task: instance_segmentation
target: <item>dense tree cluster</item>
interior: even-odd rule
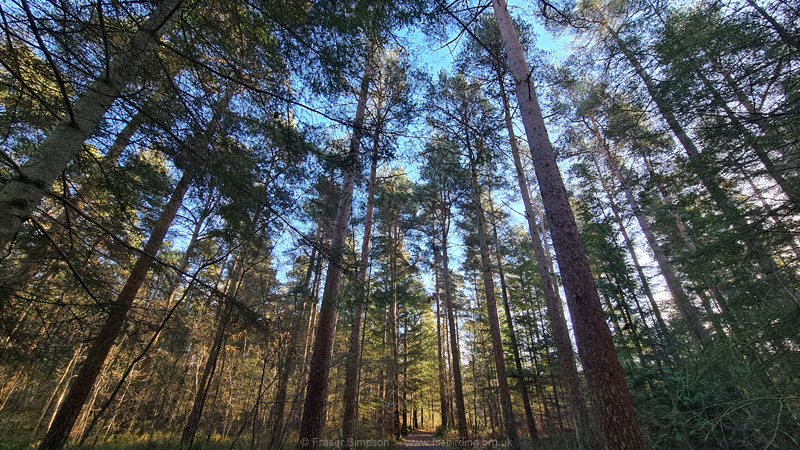
[[[800,5],[789,1],[541,0],[527,4],[348,1],[216,1],[164,0],[117,2],[11,0],[0,8],[0,448],[221,448],[317,449],[321,439],[336,439],[345,450],[369,447],[367,439],[397,439],[415,429],[436,429],[442,437],[496,438],[509,448],[800,449]],[[551,56],[535,49],[533,27],[571,40],[571,47]],[[429,66],[432,48],[450,48],[452,63],[434,73]]]

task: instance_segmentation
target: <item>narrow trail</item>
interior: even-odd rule
[[[405,438],[403,443],[398,447],[405,450],[437,450],[441,449],[433,437],[433,431],[418,430],[413,432]]]

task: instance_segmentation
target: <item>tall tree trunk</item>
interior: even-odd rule
[[[613,193],[607,184],[596,159],[592,159],[598,172],[599,179],[608,199],[610,207],[622,235],[626,247],[642,284],[642,288],[649,302],[660,331],[666,335],[668,329],[662,317],[660,309],[655,300],[651,290],[645,273],[640,263],[631,239],[626,228],[613,197]]]
[[[549,223],[564,284],[579,351],[594,400],[604,444],[608,449],[621,450],[644,449],[644,444],[624,373],[615,350],[612,337],[607,325],[574,217],[572,213],[566,191],[547,132],[530,75],[530,72],[504,0],[492,0],[493,7],[505,46],[511,70],[515,80],[517,97]]]
[[[116,398],[116,396],[138,362],[143,361],[138,371],[146,379],[149,374],[149,367],[152,361],[152,355],[150,351],[158,342],[164,327],[174,311],[173,302],[182,278],[179,274],[170,286],[166,299],[163,313],[156,331],[140,354],[131,362],[109,397],[104,402],[99,411],[93,416],[92,420],[82,433],[78,445],[83,445],[97,423]],[[208,215],[204,213],[198,220],[194,228],[189,242],[180,263],[179,273],[185,273],[189,266],[189,262],[200,233],[203,224]],[[211,198],[206,203],[206,211],[210,213],[209,209]],[[127,383],[129,387],[132,380]]]
[[[456,420],[459,438],[466,439],[468,436],[468,427],[466,417],[466,412],[463,393],[463,386],[461,370],[461,359],[458,338],[458,331],[452,298],[452,290],[449,269],[449,258],[447,245],[448,237],[449,220],[443,218],[441,223],[442,229],[442,269],[445,298],[445,308],[447,315],[449,334],[451,361],[451,367],[453,379]]]
[[[377,129],[374,138],[370,172],[368,184],[367,205],[364,222],[364,233],[362,241],[358,278],[356,284],[356,307],[353,313],[352,327],[350,336],[346,368],[342,438],[342,450],[351,450],[351,440],[354,436],[358,418],[358,384],[361,350],[361,337],[364,304],[366,300],[366,289],[373,215],[379,144],[379,135]]]
[[[328,390],[328,379],[337,315],[337,303],[343,270],[343,259],[350,216],[356,171],[358,167],[358,157],[360,149],[372,68],[372,58],[368,51],[361,83],[357,107],[353,124],[353,130],[346,165],[343,169],[343,180],[342,191],[337,210],[337,214],[332,233],[330,257],[327,271],[309,371],[309,377],[301,422],[297,449],[316,450],[319,445],[319,440],[324,424]]]
[[[200,163],[199,156],[189,162],[155,225],[147,242],[116,299],[109,307],[109,315],[88,351],[86,360],[80,370],[72,387],[38,450],[58,450],[64,445],[108,356],[110,350],[120,333],[135,299],[152,265],[153,257],[157,254],[190,186],[196,170]],[[214,113],[204,133],[195,140],[196,147],[203,155],[210,144],[233,93],[228,87],[215,108]]]
[[[398,359],[398,298],[397,287],[398,281],[397,264],[398,242],[399,238],[398,231],[398,224],[396,220],[391,226],[389,233],[390,253],[388,260],[389,283],[390,285],[388,291],[392,294],[387,318],[389,351],[390,355],[387,370],[387,388],[385,392],[385,400],[390,409],[390,416],[386,418],[389,422],[390,435],[400,438],[399,382]]]
[[[201,419],[206,399],[211,386],[218,359],[223,348],[227,333],[227,327],[231,318],[232,308],[229,302],[225,297],[231,295],[235,296],[242,270],[244,254],[240,250],[235,260],[224,289],[224,294],[218,301],[218,310],[214,337],[197,387],[191,410],[186,420],[180,441],[181,447],[192,448],[196,432]]]
[[[800,41],[787,30],[773,17],[762,7],[755,2],[755,0],[744,0],[758,12],[760,16],[766,20],[773,28],[784,42],[788,45],[795,48],[793,49],[796,51],[800,50]]]
[[[57,450],[63,447],[105,362],[109,352],[120,333],[133,303],[149,271],[153,256],[156,255],[191,183],[194,173],[194,166],[186,167],[182,176],[154,227],[142,253],[138,258],[125,284],[114,302],[109,305],[109,313],[103,326],[88,351],[87,356],[64,402],[38,450]]]
[[[497,308],[494,282],[489,254],[489,249],[485,233],[486,227],[486,221],[482,203],[482,196],[478,176],[478,169],[476,165],[476,156],[470,147],[469,152],[473,201],[477,220],[477,228],[479,240],[484,288],[486,299],[486,304],[492,342],[492,347],[496,370],[501,407],[506,434],[508,441],[508,447],[512,450],[520,450],[520,445],[506,371],[502,338]]]
[[[509,102],[502,76],[498,70],[498,74],[506,124],[519,187],[525,210],[525,215],[534,249],[538,272],[541,282],[555,347],[558,358],[561,376],[566,389],[572,423],[576,433],[578,444],[581,450],[593,450],[599,447],[592,435],[588,413],[583,397],[572,345],[561,302],[551,276],[551,261],[542,243],[546,238],[543,229],[541,236],[537,229],[536,222],[537,215],[531,198],[526,175],[522,163],[516,136],[514,131]]]
[[[309,259],[309,263],[303,284],[299,294],[302,298],[302,303],[296,312],[297,315],[293,323],[286,353],[279,367],[280,373],[272,408],[269,413],[268,423],[270,424],[271,432],[268,448],[276,448],[282,440],[283,434],[287,392],[290,378],[296,371],[299,357],[300,349],[305,347],[305,331],[309,328],[307,323],[310,318],[311,303],[317,301],[312,295],[313,288],[311,284],[315,271],[315,264],[317,257],[317,245],[319,245],[323,226],[321,219],[317,224],[316,230]]]
[[[507,291],[500,244],[497,229],[496,223],[492,224],[498,270],[501,286],[501,291],[510,341],[515,364],[518,374],[518,379],[529,435],[533,439],[538,439],[538,435],[529,397],[526,377],[524,376],[518,344]],[[494,204],[490,197],[490,203],[494,215]]]
[[[671,264],[666,257],[639,205],[621,170],[617,164],[607,144],[599,130],[599,126],[593,117],[589,117],[592,122],[591,130],[595,135],[606,157],[606,161],[613,171],[625,194],[630,207],[634,214],[652,251],[678,310],[685,322],[692,336],[701,344],[705,345],[709,336],[701,321],[699,311],[685,292]]]
[[[19,167],[19,174],[0,189],[0,248],[6,247],[31,213],[39,204],[45,193],[82,147],[84,142],[95,130],[105,114],[129,83],[134,81],[146,56],[151,53],[160,37],[169,26],[173,17],[184,0],[161,0],[121,52],[112,60],[103,76],[95,81],[69,106],[70,113],[49,135],[31,158]]]
[[[777,184],[781,190],[797,209],[800,205],[800,194],[796,185],[796,180],[790,180],[785,177],[785,173],[789,173],[786,167],[778,164],[770,157],[769,152],[763,145],[755,134],[748,129],[739,119],[727,102],[723,98],[716,86],[710,81],[702,70],[698,68],[696,72],[719,106],[724,110],[726,115],[737,132],[741,134],[745,141],[751,143],[755,155],[763,165],[767,173]],[[722,75],[728,85],[734,92],[738,101],[752,117],[758,117],[759,113],[754,105],[749,100],[736,81],[730,76],[730,72],[720,64],[717,60],[712,58],[712,63]],[[774,136],[775,132],[769,129],[766,122],[761,117],[754,121],[764,137]],[[790,147],[782,138],[781,142],[774,142],[772,148]]]
[[[436,303],[437,349],[438,365],[438,380],[440,405],[441,425],[442,430],[446,430],[448,425],[448,403],[446,394],[447,384],[445,372],[446,370],[443,354],[442,332],[441,327],[440,292],[438,252],[434,252],[434,296]]]

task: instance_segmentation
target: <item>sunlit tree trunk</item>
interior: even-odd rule
[[[197,387],[191,410],[186,420],[180,441],[181,447],[192,448],[196,432],[202,416],[207,396],[210,389],[220,354],[223,350],[227,334],[227,328],[231,318],[233,310],[232,306],[226,297],[235,295],[241,275],[244,255],[240,251],[235,259],[233,267],[224,288],[222,297],[218,299],[218,309],[214,336]]]
[[[477,227],[480,249],[484,289],[486,298],[486,305],[492,342],[492,347],[495,364],[503,419],[509,448],[513,450],[521,449],[513,411],[513,405],[508,384],[502,338],[497,308],[494,282],[489,255],[489,249],[485,233],[486,227],[486,221],[482,203],[482,195],[478,177],[478,169],[476,165],[476,155],[473,149],[469,148],[469,153],[474,211],[477,221]],[[465,138],[469,143],[469,137]]]
[[[592,450],[599,447],[590,430],[588,412],[583,397],[574,354],[561,302],[551,276],[551,261],[546,253],[542,241],[547,237],[538,232],[536,224],[537,215],[531,198],[526,175],[523,167],[511,116],[511,110],[502,77],[499,73],[501,98],[503,102],[505,119],[519,187],[525,210],[525,215],[533,246],[548,315],[552,329],[554,344],[558,357],[560,373],[566,390],[572,423],[578,438],[578,444],[582,450]]]
[[[705,189],[709,192],[711,198],[722,213],[734,226],[734,231],[741,239],[764,275],[774,280],[778,267],[768,251],[763,244],[747,234],[747,230],[751,227],[739,209],[722,187],[718,168],[712,166],[707,163],[699,164],[701,155],[694,142],[680,123],[672,110],[665,103],[658,90],[656,83],[642,65],[636,55],[613,27],[603,22],[602,25],[625,56],[643,82],[648,93],[654,102],[660,114],[683,147],[690,161],[697,162],[695,171]]]
[[[500,242],[498,236],[496,224],[492,223],[495,245],[495,249],[497,261],[498,273],[501,285],[501,294],[503,301],[510,342],[514,359],[515,366],[519,374],[519,385],[529,434],[532,439],[538,439],[538,435],[528,392],[527,381],[524,376],[520,353],[510,307],[506,285]],[[490,199],[490,205],[494,214],[494,203]]]
[[[515,83],[520,112],[527,135],[533,161],[547,216],[566,293],[579,351],[593,398],[605,446],[610,449],[623,450],[644,449],[644,444],[624,373],[615,350],[612,337],[607,325],[574,217],[572,213],[566,191],[547,132],[530,75],[530,69],[526,61],[505,2],[501,0],[493,0],[492,4],[505,46]]]
[[[6,182],[0,191],[0,248],[7,246],[30,214],[40,203],[42,198],[68,164],[82,148],[84,142],[95,130],[105,114],[126,87],[133,82],[146,56],[152,52],[160,36],[168,27],[183,0],[164,0],[159,2],[148,18],[139,28],[122,51],[113,59],[101,78],[94,81],[69,107],[69,115],[56,127],[39,147],[34,155],[21,165],[16,177]],[[47,439],[42,445],[51,445]]]
[[[343,169],[343,178],[342,191],[337,210],[336,218],[332,232],[330,256],[321,303],[309,371],[309,375],[297,449],[317,449],[324,424],[328,390],[328,379],[337,315],[337,305],[343,267],[343,258],[350,216],[355,179],[361,142],[372,67],[371,57],[367,57],[365,62],[346,165]]]
[[[152,258],[158,251],[189,187],[194,174],[194,167],[188,167],[183,174],[152,231],[149,239],[122,289],[114,302],[110,304],[108,317],[87,353],[87,357],[82,366],[62,406],[59,410],[39,449],[44,450],[58,450],[64,445],[103,366],[110,350],[120,333],[136,296],[152,264]]]
[[[449,271],[448,237],[449,219],[442,218],[441,222],[442,240],[442,251],[441,255],[443,280],[445,296],[445,306],[449,331],[449,335],[451,359],[451,367],[453,379],[456,421],[459,437],[464,438],[468,438],[468,427],[466,417],[466,412],[463,393],[463,386],[461,370],[461,359],[458,338],[458,330],[452,298],[452,288]]]
[[[434,252],[434,296],[436,304],[437,349],[438,365],[438,378],[440,407],[441,421],[442,429],[446,429],[448,425],[448,404],[446,392],[448,388],[446,378],[446,370],[443,353],[443,348],[441,324],[440,293],[439,268],[439,257],[438,252]]]

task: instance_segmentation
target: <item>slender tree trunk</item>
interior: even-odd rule
[[[594,400],[605,447],[615,450],[644,449],[644,444],[624,373],[613,345],[613,340],[607,325],[574,217],[572,213],[566,191],[547,132],[530,75],[530,69],[526,61],[504,0],[493,0],[493,6],[516,84],[517,97],[549,223],[564,284],[579,351]]]
[[[613,194],[607,184],[596,159],[592,159],[598,172],[599,179],[608,199],[610,207],[624,240],[625,245],[631,257],[638,275],[642,284],[642,288],[650,304],[658,326],[661,332],[666,334],[668,329],[664,321],[659,307],[655,301],[646,276],[642,267],[639,261],[631,239],[629,236],[623,220],[614,201]]]
[[[614,41],[634,68],[657,107],[659,112],[683,147],[690,161],[697,162],[695,171],[702,184],[709,193],[711,198],[723,214],[734,226],[734,231],[744,243],[750,255],[757,264],[765,276],[774,280],[778,267],[768,251],[762,243],[747,235],[747,230],[752,228],[735,204],[722,187],[718,168],[699,161],[702,157],[694,142],[677,119],[673,112],[666,104],[659,92],[656,84],[642,65],[638,58],[621,37],[616,30],[604,22],[602,25],[612,37]]]
[[[233,308],[226,297],[236,295],[243,271],[244,255],[241,249],[236,257],[227,281],[223,290],[223,296],[219,297],[215,332],[211,347],[203,369],[192,406],[184,426],[180,442],[182,447],[192,448],[194,440],[203,412],[206,399],[211,387],[219,356],[224,350],[224,343],[227,338],[227,328],[231,320]]]
[[[493,222],[493,235],[495,242],[495,247],[498,271],[501,285],[501,291],[510,341],[515,365],[519,375],[519,384],[529,435],[533,439],[538,439],[538,435],[528,393],[527,381],[524,375],[514,324],[512,317],[510,304],[507,291],[500,244],[497,231],[497,226]],[[494,204],[492,200],[491,205],[492,213],[494,213]]]
[[[182,448],[192,449],[194,440],[202,415],[206,399],[212,383],[218,360],[226,338],[227,328],[231,315],[231,307],[226,300],[220,299],[219,312],[214,336],[211,347],[202,372],[190,413],[187,417],[183,430],[180,442]],[[238,270],[235,270],[232,277],[238,277]],[[237,261],[240,265],[242,261]],[[228,289],[225,290],[227,295]]]
[[[390,408],[390,417],[387,417],[391,434],[398,438],[400,437],[399,385],[398,356],[398,326],[397,315],[398,302],[397,289],[398,277],[396,263],[397,259],[398,225],[395,220],[389,232],[390,252],[388,263],[389,281],[390,285],[389,290],[392,296],[389,307],[387,324],[388,328],[388,343],[390,356],[387,369],[387,388],[385,392],[386,403]]]
[[[62,406],[59,410],[52,425],[38,450],[57,450],[63,447],[105,362],[109,352],[120,333],[133,302],[149,271],[153,257],[161,247],[164,238],[180,206],[194,174],[194,167],[189,166],[184,172],[158,220],[142,253],[137,260],[124,286],[115,300],[109,307],[109,314],[103,326],[88,351],[87,356]]]
[[[328,379],[337,315],[337,303],[343,268],[343,255],[345,247],[359,153],[363,134],[363,126],[372,68],[371,56],[366,58],[361,84],[346,167],[344,167],[342,193],[339,201],[335,223],[332,231],[331,252],[319,314],[319,318],[309,370],[309,378],[299,434],[298,449],[316,450],[319,445],[319,440],[324,424],[328,390]]]
[[[68,109],[70,114],[52,131],[30,159],[20,166],[17,176],[6,183],[0,191],[0,248],[6,247],[31,213],[39,204],[45,193],[82,147],[84,142],[95,130],[105,114],[122,92],[137,76],[145,57],[151,53],[161,35],[169,26],[173,17],[182,4],[182,0],[162,0],[151,13],[149,18],[142,24],[123,50],[111,62],[107,71],[87,88]],[[50,439],[42,443],[49,446]]]
[[[441,322],[440,299],[439,267],[438,252],[434,252],[434,295],[436,303],[437,348],[438,366],[439,397],[440,401],[441,426],[442,430],[446,430],[448,425],[448,403],[446,393],[447,385],[445,373],[446,369],[443,356],[443,352]]]
[[[93,386],[104,365],[110,350],[120,333],[135,299],[152,265],[153,257],[157,254],[190,186],[196,170],[201,161],[197,157],[189,162],[155,225],[147,242],[116,299],[109,307],[109,314],[104,324],[87,353],[87,357],[62,407],[58,412],[53,423],[38,450],[58,450],[65,444]],[[204,133],[195,140],[196,148],[204,153],[210,144],[233,93],[232,88],[227,88],[225,93],[217,104],[213,115]]]
[[[773,17],[762,7],[753,0],[745,0],[748,4],[756,10],[760,16],[766,20],[773,28],[784,42],[788,45],[795,48],[793,49],[796,51],[800,50],[800,41],[787,30]]]
[[[453,377],[456,420],[459,438],[466,439],[468,436],[468,427],[466,417],[466,412],[463,394],[463,387],[461,369],[461,359],[458,338],[458,331],[452,299],[452,293],[449,269],[449,258],[447,245],[448,239],[448,230],[449,224],[446,220],[442,220],[442,269],[445,297],[445,309],[447,313],[451,356],[451,368]]]
[[[788,170],[776,164],[755,134],[750,131],[739,119],[727,102],[722,97],[715,85],[708,79],[703,71],[698,68],[696,72],[721,108],[725,111],[726,115],[738,133],[744,137],[745,141],[749,141],[756,156],[763,165],[768,175],[775,181],[786,196],[796,207],[800,206],[800,194],[794,181],[786,178],[783,173]],[[738,101],[751,116],[757,116],[758,112],[753,104],[749,101],[739,85],[733,80],[728,71],[718,61],[712,60],[714,65],[734,92]],[[767,126],[763,119],[754,121],[765,138],[774,133]],[[789,146],[782,140],[780,143],[775,143],[777,147]]]
[[[346,368],[346,377],[344,397],[344,409],[342,435],[342,450],[351,450],[350,442],[355,433],[358,417],[358,377],[360,364],[362,323],[364,306],[366,299],[366,288],[372,226],[379,144],[379,135],[377,129],[374,138],[370,174],[368,184],[367,205],[364,222],[364,233],[362,241],[358,278],[356,284],[356,306],[353,317]]]
[[[643,214],[637,200],[629,187],[621,170],[614,159],[606,142],[600,134],[597,123],[592,116],[592,130],[599,142],[609,165],[623,189],[630,207],[634,214],[653,253],[679,312],[685,321],[692,336],[701,344],[705,345],[709,336],[701,321],[699,311],[685,292],[671,264],[667,259],[650,226]]]
[[[600,447],[592,435],[588,413],[583,397],[572,345],[562,307],[562,303],[551,275],[551,261],[543,246],[544,232],[540,236],[536,224],[537,215],[531,198],[528,183],[522,163],[511,116],[510,107],[501,74],[498,73],[507,129],[521,195],[525,209],[525,215],[534,249],[536,261],[551,327],[561,375],[566,389],[572,423],[576,433],[580,450],[593,450]]]
[[[477,226],[480,248],[483,279],[493,352],[496,368],[501,407],[506,434],[508,441],[508,447],[512,450],[520,450],[519,440],[507,376],[501,331],[497,309],[494,281],[489,256],[489,249],[485,233],[486,225],[485,215],[483,211],[481,189],[478,178],[478,171],[475,161],[475,155],[470,147],[470,165],[472,175],[471,179],[473,200],[477,221]]]
[[[317,225],[306,275],[299,295],[304,299],[297,311],[297,316],[293,324],[286,353],[279,367],[280,374],[273,405],[269,413],[268,423],[271,424],[271,434],[268,447],[275,448],[282,439],[283,434],[287,392],[290,378],[296,371],[298,354],[301,348],[305,349],[305,332],[308,328],[307,322],[310,316],[311,303],[316,301],[312,297],[312,281],[315,271],[315,262],[317,258],[317,246],[320,242],[322,231],[322,221],[320,220]]]

